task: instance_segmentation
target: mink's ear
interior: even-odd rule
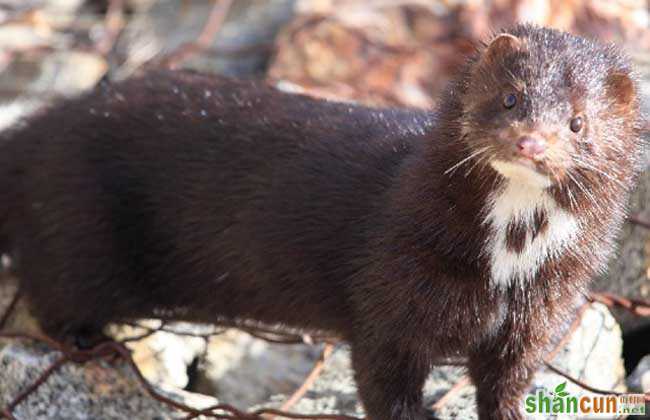
[[[606,89],[609,96],[621,109],[626,109],[633,105],[637,95],[635,83],[630,76],[626,73],[618,71],[611,71],[606,78]]]
[[[519,51],[523,45],[521,40],[517,37],[513,35],[505,33],[502,33],[493,38],[485,50],[482,55],[481,60],[485,62],[493,61],[497,57],[501,57]]]

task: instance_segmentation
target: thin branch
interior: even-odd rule
[[[638,299],[627,298],[604,292],[598,293],[591,293],[590,297],[595,301],[602,303],[611,308],[621,308],[626,310],[637,316],[644,317],[650,317],[650,301]]]
[[[201,32],[195,41],[183,44],[165,57],[161,61],[163,65],[172,69],[176,68],[191,57],[209,48],[224,22],[232,5],[233,0],[215,0],[215,3],[205,24]]]
[[[95,46],[96,51],[103,56],[108,55],[112,50],[119,36],[125,25],[124,12],[124,0],[109,0],[108,7],[105,17],[105,35],[99,40]]]
[[[630,215],[628,218],[629,222],[636,225],[643,227],[647,229],[650,229],[650,221],[642,219],[637,215]]]
[[[460,378],[460,380],[453,385],[438,401],[432,405],[432,409],[436,412],[439,412],[452,398],[458,394],[467,386],[471,384],[470,376],[465,375]]]
[[[309,374],[300,387],[284,402],[280,408],[283,411],[288,411],[301,399],[319,376],[323,369],[326,362],[332,353],[334,348],[332,344],[327,344],[323,349],[322,353]]]

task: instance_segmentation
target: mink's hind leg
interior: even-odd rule
[[[21,280],[21,293],[27,300],[30,311],[38,323],[43,333],[62,344],[73,346],[81,349],[90,348],[99,343],[109,339],[104,333],[104,326],[110,321],[109,317],[101,315],[100,311],[93,313],[86,305],[90,304],[88,299],[84,304],[79,305],[79,299],[86,299],[85,295],[62,288],[54,288],[50,289],[47,285],[43,286],[41,291],[34,291],[32,285],[23,286],[31,281],[22,280],[29,277],[23,276]],[[55,280],[47,283],[53,285],[60,282]]]
[[[422,391],[425,380],[430,370],[430,366],[422,355],[414,354],[397,344],[376,345],[372,344],[353,344],[352,353],[352,360],[359,394],[365,409],[368,418],[375,420],[421,420],[428,419],[432,414],[423,408]]]
[[[25,297],[31,312],[38,322],[43,332],[55,340],[78,347],[90,347],[106,339],[102,331],[108,323],[120,318],[119,301],[125,298],[119,284],[112,281],[117,274],[127,274],[122,270],[118,270],[109,250],[97,235],[93,237],[94,244],[74,240],[61,236],[51,236],[38,243],[29,241],[29,246],[21,246],[21,262],[16,271],[19,280],[21,295]]]

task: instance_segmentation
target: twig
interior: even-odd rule
[[[183,44],[166,57],[161,60],[163,65],[172,69],[176,68],[192,56],[203,51],[210,47],[214,38],[221,28],[224,21],[232,5],[233,0],[215,0],[215,3],[205,24],[201,32],[195,41]]]
[[[604,292],[598,293],[591,293],[590,297],[595,301],[602,303],[609,307],[618,307],[626,310],[637,316],[644,317],[650,317],[650,301],[639,299],[635,299],[627,298]]]
[[[320,374],[327,360],[331,355],[334,348],[332,344],[326,344],[319,358],[306,378],[300,387],[284,402],[280,408],[283,411],[288,411],[301,399]]]
[[[470,377],[467,375],[465,375],[460,378],[460,380],[453,385],[437,402],[432,405],[432,409],[436,412],[440,411],[449,401],[463,389],[471,383]]]
[[[649,221],[642,219],[637,215],[630,215],[628,218],[629,222],[636,225],[643,227],[647,229],[650,229],[650,221]]]
[[[105,18],[105,35],[99,40],[95,46],[96,51],[103,56],[105,56],[111,52],[125,24],[124,15],[124,0],[109,0]]]

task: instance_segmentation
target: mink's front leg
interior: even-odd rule
[[[509,315],[500,332],[495,336],[486,339],[469,353],[469,373],[476,387],[477,408],[480,420],[523,420],[523,397],[529,386],[536,371],[541,364],[544,349],[547,343],[547,335],[542,331],[535,330],[534,323],[527,317],[518,317],[515,321],[513,314]]]
[[[352,354],[352,359],[359,395],[364,406],[367,418],[371,420],[421,420],[434,418],[428,415],[422,405],[422,389],[426,378],[430,370],[430,365],[427,358],[410,352],[403,343],[397,344],[362,342],[364,343],[353,343]]]

